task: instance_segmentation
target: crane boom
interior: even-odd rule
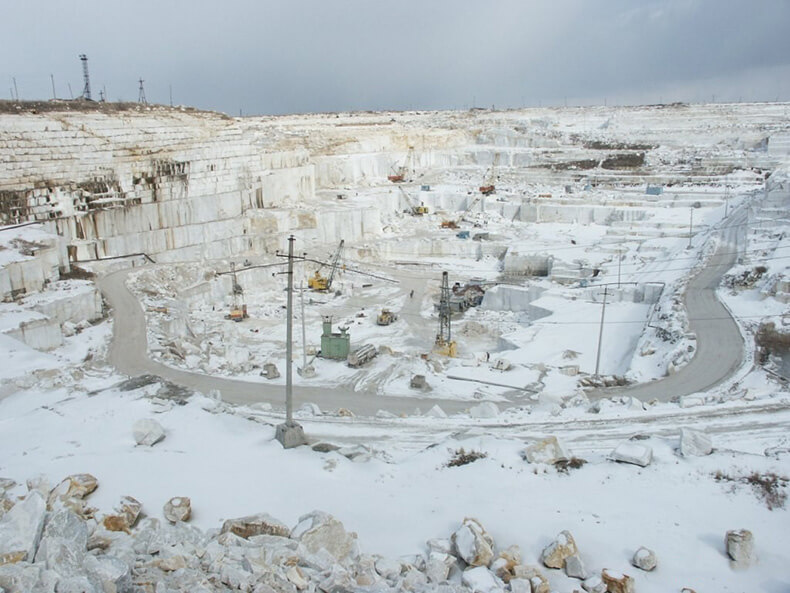
[[[327,283],[327,290],[331,289],[331,287],[335,274],[337,270],[339,260],[341,256],[344,245],[344,240],[341,240],[337,249],[333,257],[331,265],[332,268]]]

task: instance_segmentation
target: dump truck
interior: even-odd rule
[[[378,352],[375,346],[371,344],[365,344],[348,355],[347,362],[348,366],[353,367],[359,367],[377,356]]]

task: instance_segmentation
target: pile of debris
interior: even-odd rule
[[[605,569],[594,573],[586,568],[572,535],[564,530],[540,555],[543,567],[523,563],[518,545],[497,550],[494,540],[478,520],[468,517],[448,539],[429,539],[425,553],[396,559],[360,553],[356,534],[347,532],[341,522],[325,512],[314,511],[301,517],[293,529],[266,513],[226,520],[220,529],[203,530],[189,524],[192,503],[188,497],[174,497],[163,506],[163,520],[144,516],[140,502],[124,496],[114,513],[100,517],[84,500],[99,484],[89,473],[66,477],[57,487],[50,489],[43,479],[28,482],[27,495],[14,501],[7,492],[16,486],[12,480],[0,480],[0,589],[7,592],[45,591],[94,593],[113,592],[148,593],[238,591],[257,593],[316,591],[327,593],[359,591],[391,592],[400,591],[549,593],[551,589],[544,568],[564,570],[566,576],[579,579],[584,590],[597,593],[633,591],[634,578]],[[655,553],[642,547],[634,555],[633,566],[648,571],[656,567]],[[749,556],[752,539],[741,546],[741,556]]]

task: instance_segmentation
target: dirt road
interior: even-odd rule
[[[744,355],[744,342],[739,328],[728,310],[717,298],[716,290],[724,275],[736,261],[738,252],[743,248],[748,211],[743,206],[729,218],[721,228],[721,238],[717,250],[702,269],[689,281],[684,298],[691,331],[696,335],[696,351],[691,361],[673,375],[651,382],[624,388],[595,390],[587,394],[592,398],[610,397],[614,395],[632,396],[643,401],[657,400],[665,402],[675,397],[705,391],[727,379],[741,365]]]
[[[702,270],[691,279],[684,296],[692,331],[697,335],[697,350],[690,363],[674,375],[649,383],[626,388],[593,391],[589,395],[594,398],[627,395],[646,401],[653,399],[667,401],[677,396],[703,391],[723,381],[739,367],[743,358],[743,340],[738,327],[727,310],[716,297],[715,291],[722,277],[734,262],[745,228],[746,210],[742,208],[731,216],[721,230],[722,238],[717,251]],[[127,288],[125,282],[130,269],[104,276],[97,283],[114,310],[113,339],[108,359],[118,370],[131,376],[146,374],[156,375],[174,383],[205,393],[218,389],[224,401],[241,404],[264,402],[280,407],[284,401],[284,388],[178,370],[151,360],[148,355],[145,314],[139,301]],[[382,408],[397,414],[412,414],[417,407],[425,411],[437,403],[445,412],[454,413],[467,409],[471,402],[419,397],[385,397],[354,392],[347,388],[294,386],[295,407],[307,402],[317,403],[322,409],[346,408],[358,415],[373,415]],[[418,281],[404,289],[415,289],[414,299],[409,299],[405,309],[416,309],[423,296],[424,281]]]
[[[268,385],[182,371],[151,360],[147,352],[148,347],[145,315],[139,300],[126,288],[126,279],[131,270],[127,269],[107,275],[99,280],[98,285],[112,307],[114,322],[112,342],[109,353],[109,362],[121,372],[133,376],[148,374],[156,375],[179,385],[204,393],[218,389],[224,401],[240,404],[267,402],[277,407],[284,406],[284,387]],[[474,403],[434,398],[377,396],[373,394],[360,394],[349,389],[308,387],[295,385],[293,393],[295,408],[306,402],[316,403],[321,409],[332,409],[345,408],[359,415],[373,415],[381,408],[396,414],[413,414],[418,406],[423,412],[438,404],[446,413],[456,413],[464,410]]]

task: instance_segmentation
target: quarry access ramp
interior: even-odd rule
[[[112,342],[109,349],[109,362],[119,371],[131,377],[148,374],[155,375],[178,385],[206,394],[216,390],[220,392],[223,400],[229,403],[246,405],[265,402],[279,408],[284,407],[285,389],[283,385],[271,385],[184,371],[151,360],[148,354],[147,328],[144,311],[140,302],[128,288],[126,282],[128,274],[142,268],[136,267],[113,272],[99,279],[97,283],[113,310],[113,329]],[[380,396],[372,393],[358,392],[342,387],[322,387],[294,385],[293,400],[296,408],[305,403],[315,403],[322,409],[348,409],[357,415],[372,416],[383,409],[396,414],[413,414],[418,407],[425,411],[437,404],[447,413],[457,413],[462,412],[478,402],[419,397]]]
[[[689,281],[684,298],[691,331],[696,335],[697,350],[691,361],[677,373],[655,381],[623,388],[596,389],[588,392],[588,397],[595,399],[616,396],[631,396],[643,401],[657,400],[665,402],[677,397],[705,391],[729,378],[743,364],[744,342],[739,328],[729,311],[717,298],[716,290],[723,276],[735,262],[748,217],[748,210],[741,206],[720,226],[720,240],[717,249],[704,265]],[[142,305],[125,284],[128,274],[140,268],[130,268],[111,273],[98,280],[98,284],[114,311],[113,337],[109,352],[109,362],[121,372],[133,376],[151,374],[199,392],[219,391],[224,401],[236,404],[250,404],[266,402],[278,407],[284,404],[284,387],[184,371],[152,360],[148,355],[147,327]],[[325,409],[345,408],[359,415],[371,416],[381,409],[397,414],[413,414],[416,408],[427,409],[437,404],[449,414],[466,411],[475,402],[423,397],[380,396],[374,393],[356,392],[343,386],[323,387],[294,385],[294,404],[314,403]]]
[[[588,392],[588,397],[595,399],[616,396],[631,396],[643,401],[657,400],[661,402],[667,402],[677,397],[706,391],[726,380],[742,365],[744,358],[744,340],[738,325],[730,312],[718,298],[716,292],[722,278],[735,262],[742,247],[747,227],[748,209],[742,205],[720,226],[719,235],[720,239],[716,250],[701,269],[690,279],[684,294],[684,302],[691,332],[696,335],[696,350],[690,362],[674,374],[651,382],[622,388],[598,389]]]

